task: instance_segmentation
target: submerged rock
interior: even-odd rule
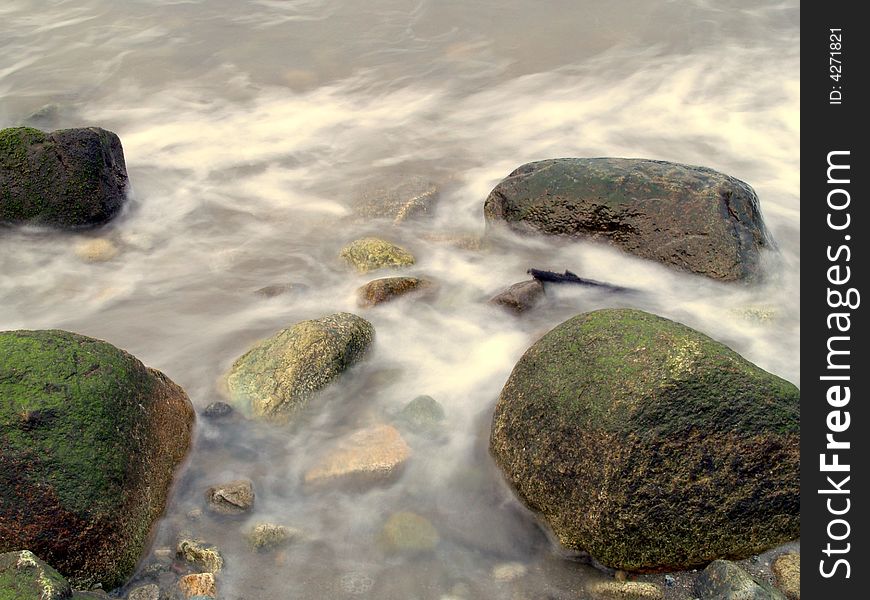
[[[223,419],[233,415],[235,411],[233,407],[227,403],[218,401],[210,404],[204,410],[203,414],[206,418],[213,419]]]
[[[176,550],[176,555],[197,568],[210,573],[217,573],[221,571],[224,563],[221,555],[215,547],[208,546],[198,541],[186,539],[179,541]]]
[[[488,223],[503,222],[513,229],[606,241],[632,254],[716,279],[729,281],[745,279],[756,275],[760,268],[760,250],[772,244],[763,222],[755,192],[744,182],[707,168],[650,160],[614,158],[561,158],[530,163],[519,167],[493,189],[485,203],[484,212]]]
[[[0,599],[7,600],[62,600],[70,598],[72,593],[69,583],[54,569],[27,550],[22,550],[0,554]]]
[[[800,600],[800,553],[789,552],[779,556],[772,562],[772,569],[777,587],[786,595],[789,600]]]
[[[249,511],[254,504],[255,496],[252,483],[246,480],[237,480],[208,488],[206,495],[208,508],[216,513],[226,515],[238,515]]]
[[[299,535],[298,531],[284,526],[271,523],[257,523],[248,534],[248,541],[253,549],[260,552],[272,550],[288,543]]]
[[[208,598],[217,598],[217,592],[216,581],[213,573],[199,573],[197,574],[192,574],[181,577],[178,582],[178,589],[184,599],[190,600],[201,597]]]
[[[377,425],[357,432],[339,441],[336,447],[319,460],[304,476],[305,483],[311,485],[331,483],[364,484],[374,484],[392,480],[399,472],[411,455],[410,448],[397,430],[390,425]]]
[[[642,582],[620,581],[607,581],[596,583],[590,586],[588,590],[595,600],[661,600],[665,597],[662,590],[657,584]]]
[[[86,262],[96,263],[101,262],[107,262],[117,257],[120,251],[116,244],[109,239],[101,238],[94,238],[79,242],[75,247],[75,254],[81,259]]]
[[[434,549],[440,541],[440,537],[437,531],[430,521],[415,513],[406,511],[393,514],[385,523],[381,533],[381,541],[387,552],[396,553],[418,553]]]
[[[411,177],[391,187],[375,186],[362,190],[360,197],[355,203],[353,210],[359,216],[374,218],[387,218],[392,220],[395,225],[399,225],[411,219],[418,218],[431,214],[439,197],[439,191],[437,185],[432,182],[421,177]]]
[[[368,321],[350,313],[339,313],[318,319],[302,321],[257,344],[234,363],[227,377],[227,387],[233,401],[257,416],[287,420],[302,410],[317,393],[365,355],[374,340],[374,328]]]
[[[183,390],[163,375],[106,342],[63,331],[14,331],[0,333],[0,445],[0,551],[29,547],[65,575],[73,585],[87,588],[99,582],[108,590],[120,585],[132,572],[141,555],[153,521],[162,513],[174,469],[188,449],[195,412]]]
[[[365,308],[371,307],[410,293],[424,291],[432,286],[430,281],[414,277],[389,277],[374,280],[358,288],[357,293],[358,298],[357,302],[358,306]]]
[[[0,129],[0,224],[19,224],[42,225],[64,228],[75,228],[95,226],[107,222],[120,211],[125,200],[127,175],[121,142],[116,134],[99,128],[66,129],[47,133],[28,127]]]
[[[544,285],[536,279],[520,282],[512,285],[508,288],[490,299],[490,303],[504,307],[518,314],[531,309],[544,297]]]
[[[154,584],[148,584],[136,588],[127,595],[127,600],[160,600],[160,589],[158,585]]]
[[[439,430],[445,418],[445,412],[440,403],[430,396],[426,395],[422,395],[415,398],[403,407],[398,414],[398,421],[403,424],[413,431],[420,433],[433,433]]]
[[[381,239],[369,237],[356,240],[344,247],[340,252],[340,257],[344,259],[361,273],[367,272],[384,268],[396,268],[409,266],[415,264],[415,258],[411,253],[399,246]]]
[[[715,560],[703,570],[695,582],[694,593],[704,600],[786,600],[785,596],[768,584],[754,578],[735,563],[725,560]]]
[[[502,391],[493,418],[490,447],[496,461],[525,503],[543,517],[566,548],[588,552],[607,567],[629,570],[683,570],[722,556],[746,557],[794,538],[799,534],[799,391],[795,386],[753,365],[725,346],[681,324],[636,310],[610,309],[578,315],[553,329],[523,354]]]

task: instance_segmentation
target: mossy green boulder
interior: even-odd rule
[[[115,133],[97,127],[60,130],[49,133],[27,127],[0,129],[0,224],[18,225],[23,224],[48,226],[71,229],[96,226],[105,223],[119,213],[124,203],[128,178],[121,142]]]
[[[340,252],[340,257],[344,259],[361,273],[387,268],[398,268],[412,265],[416,262],[414,256],[407,250],[390,242],[377,238],[369,237],[355,240],[343,248]]]
[[[607,309],[575,316],[547,333],[522,356],[502,390],[493,418],[490,447],[495,460],[524,502],[547,522],[564,547],[589,553],[607,567],[633,571],[683,570],[723,557],[744,558],[799,536],[799,391],[794,385],[755,366],[724,345],[684,325],[634,309]]]
[[[184,391],[162,374],[143,365],[138,359],[108,343],[72,333],[58,330],[0,332],[0,544],[0,552],[27,548],[42,557],[78,587],[88,588],[98,583],[108,590],[120,585],[130,576],[143,551],[151,526],[163,511],[174,469],[187,452],[195,413]]]
[[[72,593],[69,583],[54,569],[27,550],[0,553],[0,600],[64,600],[72,597]]]
[[[632,254],[688,271],[727,281],[751,278],[759,273],[761,249],[771,245],[760,211],[756,193],[744,182],[711,169],[653,160],[616,158],[561,158],[529,163],[518,168],[496,186],[485,201],[484,212],[488,224],[503,222],[515,230],[593,239],[608,242]]]
[[[256,416],[286,421],[303,409],[315,395],[348,368],[363,358],[374,340],[374,328],[367,320],[349,313],[338,313],[318,319],[301,321],[260,342],[234,362],[227,377],[227,386],[231,399],[244,410]]]

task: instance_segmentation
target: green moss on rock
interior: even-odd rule
[[[0,129],[0,224],[26,224],[70,228],[90,227],[104,223],[119,213],[125,200],[127,176],[122,147],[116,134],[99,128],[87,128],[60,130],[47,134],[39,130],[27,127]]]
[[[362,273],[384,268],[398,268],[413,265],[415,261],[414,256],[409,252],[401,247],[381,239],[369,237],[356,240],[344,247],[340,252],[340,256]]]
[[[120,584],[130,575],[143,549],[151,524],[162,512],[174,469],[187,451],[194,414],[189,401],[181,388],[128,354],[107,343],[65,331],[0,331],[0,448],[0,498],[0,552],[27,546],[49,561],[75,585],[87,587],[100,582],[107,590]]]
[[[587,551],[606,566],[628,570],[686,569],[720,557],[745,557],[798,536],[799,527],[799,391],[793,385],[755,366],[725,346],[683,325],[638,310],[608,309],[579,315],[554,328],[523,355],[502,391],[493,420],[490,448],[498,464],[526,503],[542,515],[565,547]]]
[[[721,280],[737,280],[755,277],[760,267],[760,250],[771,245],[755,193],[746,183],[708,168],[651,160],[615,158],[561,158],[530,163],[519,167],[495,187],[485,201],[484,214],[488,223],[503,222],[514,230],[593,239],[608,242],[632,254]]]
[[[227,378],[227,387],[233,401],[256,416],[287,420],[305,407],[316,394],[349,367],[362,359],[374,340],[374,328],[367,320],[349,313],[338,313],[318,319],[302,321],[257,344],[233,363]]]
[[[70,598],[72,594],[69,583],[54,569],[27,550],[0,553],[0,600],[62,600]]]

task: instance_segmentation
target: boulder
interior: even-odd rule
[[[376,425],[366,429],[358,431],[340,440],[335,447],[318,460],[304,475],[304,482],[309,485],[319,485],[335,483],[345,483],[353,485],[369,485],[390,481],[396,477],[412,454],[410,448],[397,429],[388,425]]]
[[[548,332],[523,355],[503,388],[493,416],[490,444],[492,455],[524,502],[543,517],[566,548],[587,552],[608,567],[633,571],[684,570],[723,556],[746,557],[799,536],[799,390],[792,384],[755,366],[724,345],[684,325],[634,309],[608,309],[577,315]]]
[[[431,281],[414,277],[388,277],[374,280],[358,288],[357,293],[358,298],[357,305],[363,308],[371,307],[410,293],[423,291],[432,287]]]
[[[0,600],[64,600],[72,597],[72,593],[69,583],[54,569],[27,550],[0,553]]]
[[[522,313],[534,307],[544,296],[545,292],[543,283],[536,279],[515,283],[509,287],[490,299],[490,303],[501,306],[517,314]]]
[[[725,560],[715,560],[704,569],[696,580],[694,587],[695,594],[704,600],[787,600],[784,595],[765,582],[757,580],[735,563]]]
[[[105,223],[118,214],[124,203],[128,178],[121,143],[116,134],[99,128],[66,129],[47,133],[28,127],[0,129],[0,224],[18,224],[41,225],[68,229],[90,227]]]
[[[0,551],[30,547],[78,587],[88,588],[99,582],[105,590],[115,588],[131,575],[145,545],[152,524],[163,511],[175,468],[187,453],[194,417],[193,407],[183,390],[162,374],[143,365],[139,360],[107,343],[73,333],[56,331],[13,331],[0,334],[0,454]]]
[[[384,268],[397,268],[409,266],[415,264],[415,258],[410,252],[399,246],[381,239],[371,237],[355,240],[341,250],[339,255],[359,272],[363,273]]]
[[[636,256],[661,262],[679,269],[727,281],[747,279],[759,273],[761,249],[772,245],[763,222],[756,194],[748,184],[708,168],[651,160],[615,158],[561,158],[529,163],[518,168],[496,186],[485,201],[484,212],[488,224],[502,222],[514,230],[591,239],[608,242]]]
[[[227,377],[227,387],[232,401],[256,416],[282,420],[288,420],[302,410],[317,393],[365,355],[374,340],[374,328],[368,321],[350,313],[338,313],[318,319],[302,321],[257,344],[234,363]]]

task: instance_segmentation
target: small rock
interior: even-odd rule
[[[119,248],[110,240],[103,238],[95,238],[79,242],[75,247],[75,252],[78,257],[84,261],[93,263],[110,261],[120,253]]]
[[[176,551],[176,555],[189,563],[210,573],[215,573],[220,572],[223,567],[223,560],[220,554],[216,548],[205,546],[198,541],[190,540],[183,540],[179,542]]]
[[[436,431],[444,421],[445,417],[445,412],[441,405],[433,397],[426,395],[422,395],[415,398],[401,409],[398,415],[398,419],[410,429],[419,433],[430,433]]]
[[[228,403],[218,401],[210,404],[206,407],[203,414],[206,418],[213,419],[219,419],[227,417],[234,413],[234,408]]]
[[[399,225],[410,219],[430,214],[439,196],[438,187],[432,182],[420,177],[413,177],[391,187],[373,187],[363,190],[360,198],[355,204],[354,211],[358,216],[392,219],[395,225]]]
[[[175,553],[171,547],[167,546],[162,546],[155,549],[153,553],[156,559],[163,562],[167,562],[171,560]]]
[[[357,303],[359,307],[368,308],[414,292],[420,292],[431,289],[432,285],[430,281],[414,277],[390,277],[373,280],[357,289]]]
[[[664,578],[666,586],[671,587],[675,585],[676,581],[673,575],[668,574],[664,576]]]
[[[252,482],[245,480],[238,480],[211,487],[205,492],[209,508],[216,513],[226,515],[237,515],[249,511],[253,505],[255,497]]]
[[[775,577],[776,584],[779,589],[785,593],[789,600],[800,600],[800,553],[786,553],[777,557],[772,564],[772,570]]]
[[[527,569],[524,564],[517,562],[510,562],[497,565],[492,569],[492,578],[498,582],[510,582],[523,576],[527,573]]]
[[[71,591],[69,584],[59,573],[28,550],[0,553],[0,598],[20,600],[59,600],[70,597]]]
[[[660,600],[664,598],[664,594],[660,587],[655,584],[651,583],[628,581],[605,581],[593,584],[589,589],[594,598],[602,600]]]
[[[412,512],[400,512],[391,516],[385,524],[381,533],[381,539],[387,551],[395,553],[416,553],[431,550],[439,543],[440,537],[433,525],[425,518]]]
[[[217,598],[215,577],[212,573],[199,573],[197,574],[191,574],[180,578],[178,584],[178,589],[187,600],[200,596],[208,598]]]
[[[266,551],[274,549],[287,543],[299,535],[298,531],[290,529],[282,525],[278,525],[270,523],[259,523],[254,526],[252,530],[248,533],[248,540],[253,549],[257,551]]]
[[[274,284],[263,287],[255,291],[255,293],[266,298],[272,298],[280,295],[292,293],[299,293],[307,290],[309,286],[299,283],[284,283],[282,284]]]
[[[423,239],[436,243],[446,244],[462,250],[478,251],[484,248],[485,244],[484,238],[479,235],[473,234],[435,233],[421,235]]]
[[[350,243],[340,251],[340,256],[360,272],[364,273],[383,268],[393,268],[409,266],[415,263],[414,256],[405,249],[386,241],[376,238],[362,238]]]
[[[137,587],[128,594],[127,600],[159,600],[160,596],[160,590],[158,585],[154,584],[149,584],[143,586]]]
[[[202,509],[198,508],[194,508],[186,513],[186,518],[190,521],[197,522],[202,518],[203,514]]]
[[[521,313],[531,309],[537,304],[544,295],[544,286],[540,281],[533,279],[534,280],[520,282],[512,285],[508,288],[490,299],[490,303],[502,306],[516,313]]]
[[[706,600],[787,600],[783,594],[768,584],[757,580],[736,564],[730,561],[722,560],[715,560],[704,569],[696,581],[694,587],[695,594]]]
[[[377,425],[357,432],[340,441],[335,449],[330,452],[305,473],[304,480],[306,484],[317,484],[340,481],[367,484],[387,481],[395,477],[410,457],[411,450],[399,432],[394,427],[387,425]]]

